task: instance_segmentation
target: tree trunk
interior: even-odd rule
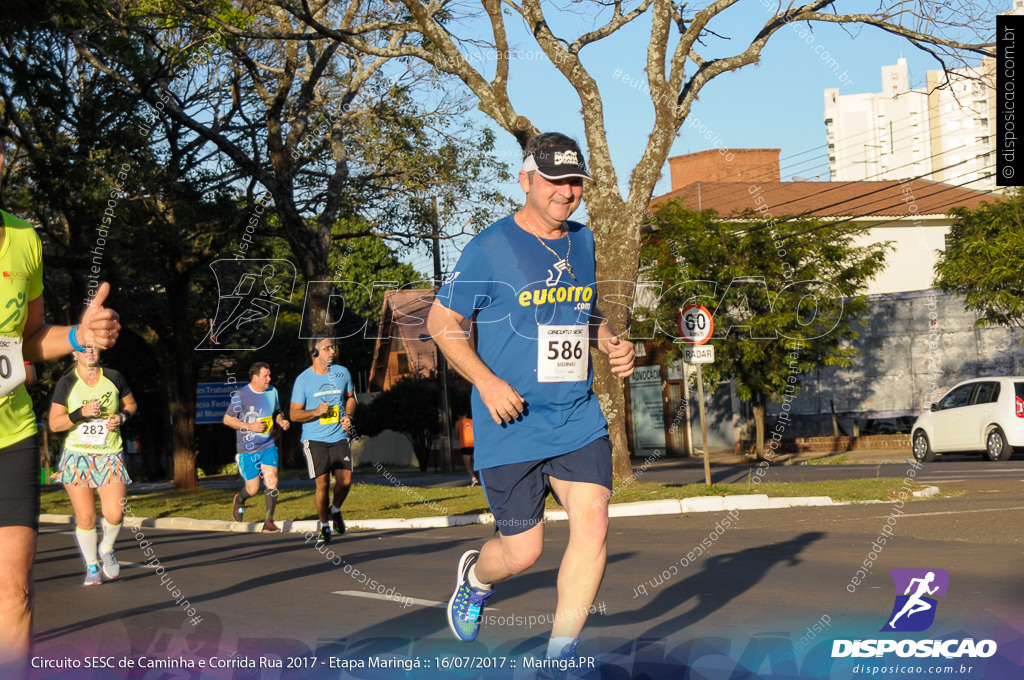
[[[755,428],[755,444],[756,456],[758,460],[762,460],[764,457],[765,446],[764,441],[765,435],[764,418],[766,411],[766,404],[763,398],[756,398],[760,395],[756,395],[752,402],[752,410]]]
[[[177,492],[197,487],[195,439],[196,367],[193,349],[194,344],[187,315],[188,283],[187,276],[179,275],[169,288],[171,333],[169,342],[171,370],[165,369],[170,398],[168,402],[172,423],[172,437],[174,472],[174,487]]]
[[[606,301],[609,296],[622,296],[619,300],[629,301],[634,293],[638,262],[640,226],[644,213],[629,214],[616,188],[611,191],[596,186],[587,194],[587,207],[590,218],[590,225],[595,235],[599,305],[613,330],[624,339],[628,339],[629,307],[621,303]],[[608,422],[610,436],[613,447],[613,475],[616,480],[623,480],[632,476],[626,428],[626,410],[623,380],[612,374],[609,363],[603,354],[594,353],[594,388]]]
[[[196,456],[194,448],[194,419],[184,401],[179,398],[170,403],[170,408],[173,425],[172,433],[174,470],[174,490],[181,491],[196,488],[198,484],[196,470]],[[194,396],[192,401],[194,405]]]

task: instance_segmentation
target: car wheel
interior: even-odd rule
[[[927,436],[922,430],[917,430],[913,437],[913,454],[916,460],[924,462],[928,462],[933,461],[935,453],[932,450]]]
[[[986,446],[985,457],[990,461],[1005,461],[1009,460],[1012,454],[1012,450],[1009,446],[1004,435],[999,427],[992,427],[986,435]]]

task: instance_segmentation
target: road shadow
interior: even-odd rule
[[[661,619],[692,600],[696,603],[691,609],[655,624],[636,637],[647,638],[666,638],[700,622],[735,599],[757,586],[774,566],[785,563],[793,567],[801,562],[799,555],[806,547],[826,537],[823,532],[806,532],[788,541],[750,548],[737,552],[718,555],[702,559],[700,571],[684,577],[684,573],[693,566],[685,568],[677,565],[679,572],[656,587],[651,585],[664,576],[664,571],[643,584],[649,593],[646,597],[635,589],[634,597],[639,606],[634,610],[590,618],[587,625],[597,628],[642,624],[649,621]]]

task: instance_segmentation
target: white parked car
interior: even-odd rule
[[[917,460],[931,461],[936,453],[957,452],[980,452],[990,461],[1008,461],[1015,449],[1024,450],[1024,376],[973,379],[959,383],[916,419],[911,429],[913,453]]]

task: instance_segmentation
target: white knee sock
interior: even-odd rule
[[[76,537],[80,551],[87,565],[98,564],[97,545],[97,536],[95,528],[85,530],[76,527]]]
[[[103,533],[103,538],[101,544],[101,550],[112,550],[122,527],[122,523],[114,524],[109,523],[105,518],[102,519]]]

